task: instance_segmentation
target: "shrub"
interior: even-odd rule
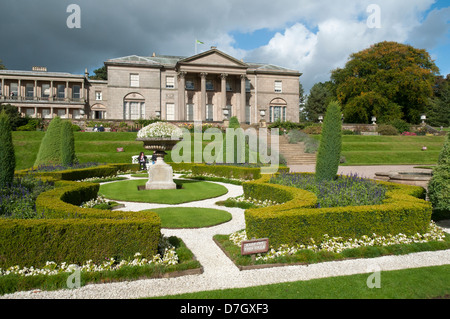
[[[0,189],[7,187],[13,182],[15,166],[15,160],[14,145],[13,147],[11,128],[9,117],[4,110],[0,114]]]
[[[61,129],[61,121],[60,117],[55,117],[50,123],[44,136],[41,142],[40,146],[34,166],[49,164],[61,164],[61,135],[60,137]]]
[[[316,208],[317,198],[313,193],[292,187],[275,184],[268,184],[270,176],[264,175],[261,179],[244,183],[244,196],[264,200],[269,199],[283,204],[262,208],[247,209],[245,212],[246,230],[248,238],[269,238],[271,245],[276,247],[285,244],[290,245],[310,243],[312,239],[317,242],[326,234],[332,237],[353,238],[358,238],[364,235],[370,236],[374,233],[385,236],[389,234],[393,235],[401,233],[408,235],[423,234],[428,230],[431,216],[431,204],[424,200],[424,189],[421,187],[377,181],[377,183],[383,185],[388,189],[385,201],[378,205],[355,206],[324,208]]]
[[[308,126],[302,131],[306,133],[307,134],[321,134],[322,130],[322,124],[315,123]]]
[[[409,132],[410,130],[410,125],[405,121],[401,119],[395,119],[390,121],[386,124],[392,125],[391,126],[395,127],[398,132],[398,133]]]
[[[240,128],[240,124],[239,121],[236,116],[234,116],[230,118],[229,124],[229,128]]]
[[[334,101],[329,104],[324,118],[321,141],[319,146],[316,165],[316,179],[320,181],[325,180],[331,180],[335,178],[337,173],[340,160],[340,156],[342,143],[342,133],[341,110],[338,102]]]
[[[377,132],[381,135],[398,135],[398,131],[397,130],[394,126],[386,124],[380,124],[378,127]]]
[[[447,135],[444,145],[439,155],[438,164],[433,171],[433,175],[428,186],[428,191],[429,199],[433,207],[434,219],[442,219],[450,217],[450,146],[449,135]]]
[[[67,166],[73,165],[76,161],[75,148],[74,136],[71,122],[67,121],[63,121],[61,125],[61,161],[62,165]]]

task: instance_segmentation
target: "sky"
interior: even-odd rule
[[[208,50],[212,46],[236,58],[249,62],[270,63],[302,72],[300,79],[306,93],[315,83],[328,81],[332,70],[344,67],[350,55],[381,41],[394,41],[427,50],[443,75],[450,74],[450,0],[242,0],[168,0],[162,1],[144,0],[0,0],[0,58],[9,70],[31,70],[32,66],[45,66],[50,71],[83,74],[86,67],[90,74],[109,59],[131,55],[149,56],[154,53],[161,55],[190,56]],[[204,43],[195,45],[197,39]],[[80,9],[73,10],[73,3]]]

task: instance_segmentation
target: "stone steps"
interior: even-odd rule
[[[279,145],[279,152],[283,155],[287,162],[287,166],[294,165],[310,165],[316,163],[316,154],[309,154],[304,151],[305,147],[303,142],[295,144],[289,144],[288,139],[284,136],[280,136]]]

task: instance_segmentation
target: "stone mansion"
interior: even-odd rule
[[[211,47],[210,50],[188,57],[164,56],[153,55],[148,57],[135,55],[107,60],[104,64],[107,68],[108,80],[91,80],[87,71],[82,75],[47,71],[45,67],[33,67],[33,71],[0,70],[0,103],[8,103],[16,106],[23,115],[50,119],[55,116],[72,119],[96,119],[127,120],[146,119],[158,117],[168,121],[189,122],[193,121],[212,122],[220,122],[233,116],[237,117],[241,123],[256,124],[263,118],[270,123],[277,120],[299,122],[299,72],[274,65],[259,63],[246,63]]]

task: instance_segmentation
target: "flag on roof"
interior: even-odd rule
[[[205,43],[199,40],[196,40],[196,43],[203,44]]]

